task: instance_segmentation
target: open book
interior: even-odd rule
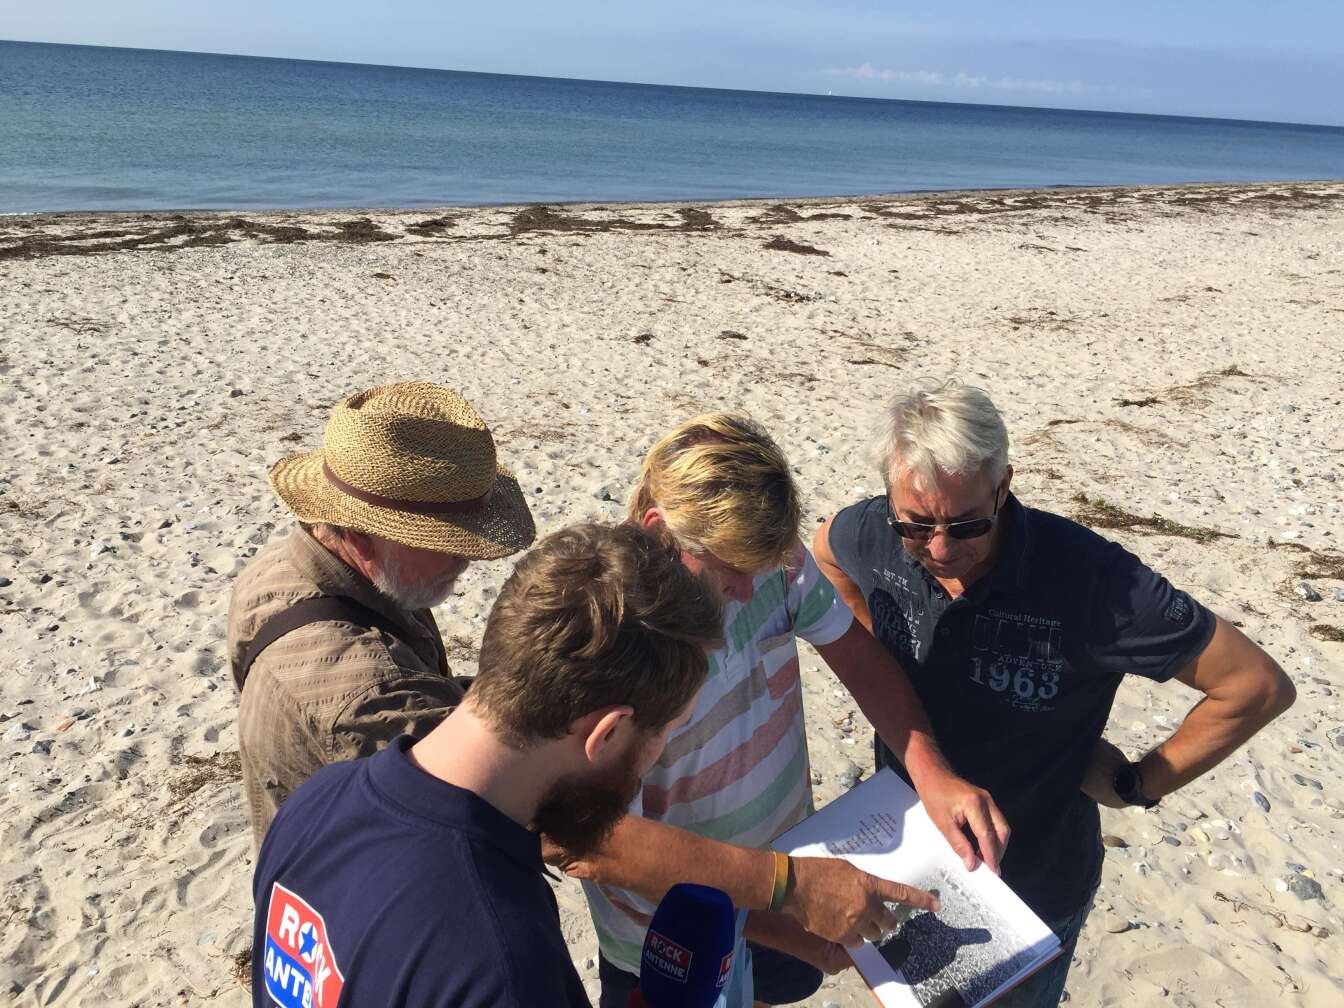
[[[914,792],[890,769],[883,770],[775,840],[774,848],[793,855],[842,857],[866,872],[937,893],[942,906],[937,915],[918,910],[908,913],[899,928],[876,945],[867,942],[850,953],[857,967],[883,1008],[973,1008],[988,1004],[1059,954],[1060,946],[1055,934],[996,876],[982,864],[970,873],[928,817]]]

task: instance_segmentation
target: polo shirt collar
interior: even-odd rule
[[[416,739],[403,734],[366,761],[370,782],[375,790],[416,818],[463,833],[501,851],[527,871],[541,873],[545,871],[538,835],[514,821],[474,793],[437,778],[414,765],[407,754]]]
[[[1025,588],[1028,577],[1028,563],[1032,538],[1031,525],[1031,512],[1019,503],[1017,498],[1010,492],[1000,512],[1000,520],[1004,525],[1004,535],[999,554],[994,566],[985,577],[968,589],[968,593],[983,594],[996,591],[1017,592]]]

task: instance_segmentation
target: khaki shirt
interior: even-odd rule
[[[227,639],[229,661],[240,693],[239,744],[244,785],[257,847],[281,803],[311,775],[329,763],[369,755],[403,733],[423,738],[464,697],[463,687],[449,675],[442,639],[429,610],[410,612],[399,608],[297,525],[288,536],[273,540],[254,557],[236,579],[230,603]],[[306,625],[274,641],[255,660],[244,681],[241,664],[248,646],[266,621],[296,602],[320,596],[345,596],[385,615],[406,631],[395,638],[375,628],[365,629],[334,620]]]

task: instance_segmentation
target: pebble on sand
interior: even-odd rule
[[[1287,889],[1303,901],[1324,900],[1324,892],[1318,881],[1303,874],[1294,874],[1287,881]]]

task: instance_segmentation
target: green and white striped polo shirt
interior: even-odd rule
[[[818,569],[810,553],[801,546],[788,566],[755,579],[753,600],[745,604],[729,602],[725,611],[726,646],[712,655],[708,677],[691,720],[670,737],[662,757],[645,778],[631,812],[725,842],[761,849],[812,812],[810,773],[803,715],[797,636],[821,647],[836,640],[850,628],[853,616]],[[656,906],[629,891],[584,882],[602,954],[611,964],[637,975],[645,932]]]

